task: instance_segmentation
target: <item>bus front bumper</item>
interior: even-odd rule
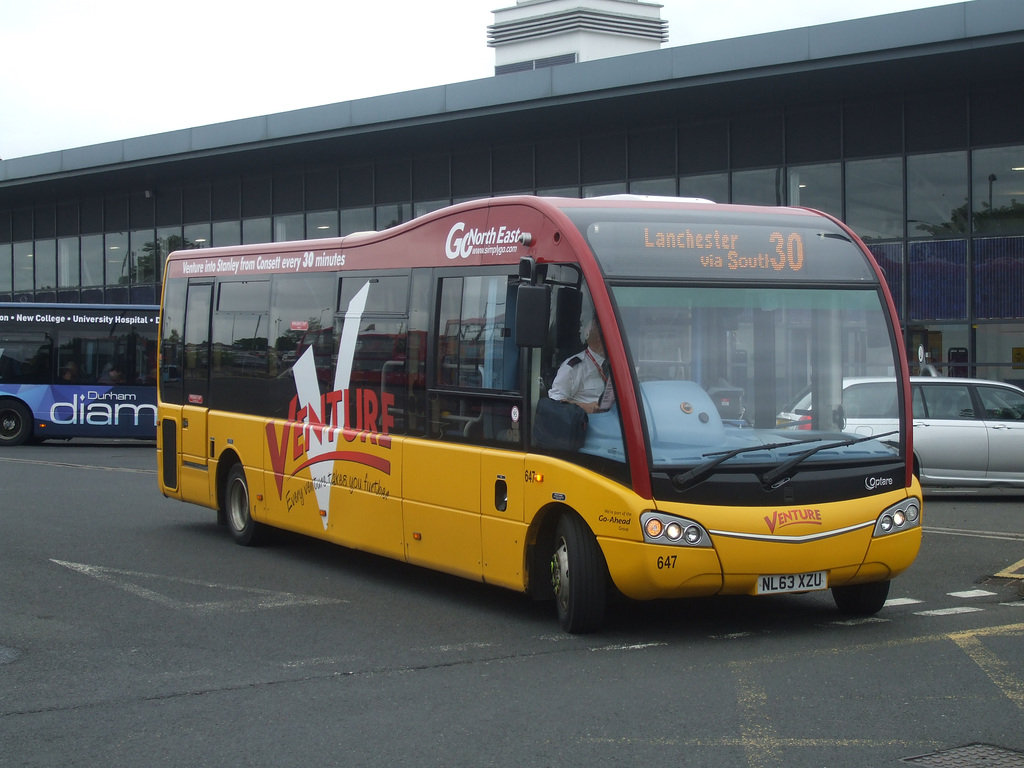
[[[714,547],[688,548],[606,538],[599,539],[613,583],[625,596],[639,600],[761,593],[762,577],[825,573],[825,579],[815,589],[891,579],[909,567],[916,557],[921,541],[921,530],[919,526],[906,531],[882,537],[872,537],[870,529],[841,535],[815,543],[764,542],[712,535]]]

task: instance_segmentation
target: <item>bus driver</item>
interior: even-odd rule
[[[548,394],[550,399],[575,403],[589,414],[610,410],[615,401],[614,387],[611,380],[610,367],[605,355],[604,341],[595,317],[591,322],[586,335],[587,345],[586,349],[566,359],[561,365],[555,376]]]

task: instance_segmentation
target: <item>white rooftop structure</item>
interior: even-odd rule
[[[494,11],[495,23],[488,27],[488,45],[495,48],[495,75],[655,50],[668,40],[667,22],[660,18],[661,5],[637,0],[517,0],[516,5]]]

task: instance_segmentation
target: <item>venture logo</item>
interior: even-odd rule
[[[360,465],[390,476],[391,461],[364,448],[356,450],[355,442],[387,449],[391,448],[390,428],[394,425],[390,411],[394,396],[385,393],[381,401],[375,390],[350,386],[358,329],[370,285],[368,281],[350,301],[340,341],[332,391],[321,395],[312,347],[306,349],[292,369],[297,393],[290,404],[289,419],[279,437],[272,421],[266,425],[269,453],[279,496],[284,498],[284,482],[288,460],[300,463],[288,475],[295,476],[300,470],[309,469],[312,480],[299,492],[288,492],[288,509],[304,504],[307,491],[315,496],[324,530],[328,529],[332,486],[365,491],[386,500],[391,493],[382,482],[369,476],[335,472],[335,463],[341,461]]]
[[[808,524],[822,526],[822,521],[821,514],[819,509],[804,508],[802,509],[793,509],[781,512],[777,510],[773,512],[772,516],[765,516],[764,519],[771,534],[778,528],[780,529],[788,526],[798,524]]]

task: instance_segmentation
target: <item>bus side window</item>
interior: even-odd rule
[[[352,402],[362,402],[362,413],[349,412],[348,426],[379,432],[383,431],[386,423],[388,434],[405,434],[407,428],[404,416],[407,398],[406,363],[405,358],[408,346],[407,321],[403,318],[389,318],[363,315],[359,320],[359,328],[352,364],[349,387],[354,394]],[[335,336],[341,338],[347,319],[339,318]]]
[[[430,300],[432,283],[430,272],[426,270],[414,270],[411,279],[410,306],[407,338],[406,343],[406,397],[404,414],[407,420],[405,426],[407,434],[423,436],[427,429],[427,413],[428,405],[427,388],[428,324],[431,313]]]
[[[31,383],[38,383],[42,384],[49,383],[51,376],[52,346],[52,342],[48,339],[46,343],[40,345],[31,359],[28,366],[30,379]]]
[[[333,324],[336,299],[336,281],[315,274],[275,275],[273,279],[270,307],[268,350],[269,382],[268,415],[280,417],[288,416],[290,399],[295,395],[295,384],[291,371],[299,357],[310,349],[313,356],[317,379],[321,392],[332,389],[334,377],[334,359],[337,353]]]
[[[519,406],[519,356],[512,332],[514,321],[511,310],[516,283],[506,274],[448,277],[440,280],[438,323],[436,387],[447,391],[432,400],[430,435],[435,438],[480,444],[506,444],[519,442],[518,421],[512,418]]]
[[[438,400],[440,415],[437,427],[439,433],[432,436],[448,441],[505,447],[520,444],[519,420],[514,417],[518,404],[511,400],[502,398],[474,397],[466,395],[439,395]]]
[[[212,352],[210,370],[210,406],[231,411],[268,415],[268,321],[271,286],[269,280],[223,281],[217,287],[212,326]]]
[[[506,311],[511,292],[509,278],[504,275],[445,278],[441,280],[438,351],[438,382],[441,386],[501,391],[517,389],[518,357]]]
[[[392,434],[408,434],[409,422],[406,416],[410,400],[410,365],[408,361],[410,338],[408,314],[410,279],[408,274],[365,275],[347,273],[342,277],[338,291],[338,314],[335,319],[335,344],[343,344],[347,323],[357,323],[356,343],[352,355],[349,383],[351,408],[347,410],[347,423],[350,427]],[[421,354],[417,344],[414,354]]]
[[[172,280],[167,283],[163,301],[160,328],[161,337],[158,382],[161,398],[168,403],[181,404],[183,400],[182,375],[184,360],[184,349],[183,345],[186,290],[186,282],[181,280]]]
[[[0,353],[0,381],[7,383],[30,384],[49,384],[52,341],[44,334],[21,334],[17,333],[4,340],[4,346]]]
[[[561,364],[569,357],[585,349],[582,312],[583,296],[581,291],[568,286],[559,286],[554,293],[553,300],[554,304],[553,313],[554,322],[548,352],[545,356],[544,385],[544,394],[550,386]]]

